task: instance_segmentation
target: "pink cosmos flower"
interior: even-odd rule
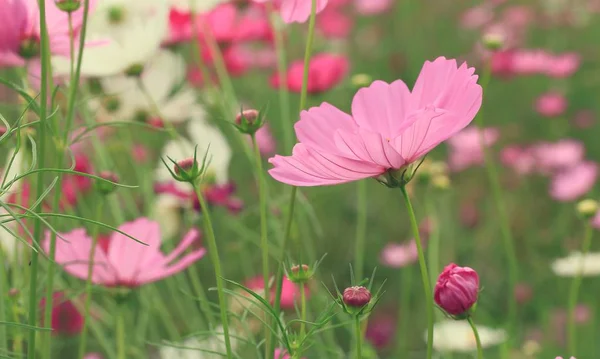
[[[597,228],[595,229],[600,229],[600,211],[598,211],[594,217],[593,217],[591,221],[592,227]]]
[[[481,145],[481,131],[476,127],[468,127],[447,140],[450,149],[449,158],[449,165],[451,170],[459,172],[475,165],[481,165],[484,161],[484,154]],[[500,135],[496,128],[485,128],[483,131],[484,143],[486,147],[493,145],[498,139]]]
[[[75,335],[80,333],[83,328],[84,323],[84,319],[71,300],[66,299],[63,292],[55,292],[53,295],[53,307],[51,313],[51,327],[53,331],[53,334],[64,335]],[[42,298],[39,303],[40,309],[44,310],[46,303],[46,298]]]
[[[147,244],[143,245],[117,232],[112,234],[108,243],[108,250],[104,251],[99,246],[96,250],[93,262],[92,282],[99,285],[110,286],[137,287],[141,285],[157,281],[175,274],[183,270],[204,256],[206,252],[205,248],[196,249],[176,260],[187,249],[195,242],[199,235],[198,230],[190,230],[175,249],[169,255],[165,255],[160,251],[161,239],[159,224],[146,218],[140,218],[134,221],[122,224],[118,229]],[[65,241],[61,240],[57,241],[56,252],[56,262],[62,265],[66,272],[81,279],[87,280],[89,257],[93,240],[86,233],[84,229],[78,229],[60,235]],[[45,251],[49,252],[49,237],[42,243]]]
[[[537,144],[530,149],[535,159],[538,170],[544,173],[551,173],[572,167],[584,160],[585,150],[584,144],[580,141],[572,139],[563,139],[556,142],[544,142]]]
[[[340,39],[345,39],[350,33],[354,24],[353,19],[348,16],[336,8],[330,7],[319,16],[317,23],[319,29],[321,33],[325,38]]]
[[[550,185],[550,193],[551,197],[559,201],[570,201],[575,200],[589,192],[594,185],[596,181],[598,173],[598,166],[595,162],[587,161],[586,162],[582,162],[570,168],[555,174]]]
[[[512,168],[517,174],[523,175],[531,173],[534,169],[536,165],[536,160],[532,150],[528,148],[524,148],[517,146],[507,146],[501,150],[500,154],[500,158],[503,164],[508,167]]]
[[[389,345],[393,340],[396,329],[396,318],[395,318],[387,313],[382,315],[378,315],[373,318],[369,320],[365,336],[368,341],[377,349],[382,349]]]
[[[315,186],[339,184],[382,175],[388,171],[398,170],[416,161],[435,147],[467,126],[473,119],[481,106],[482,92],[473,69],[464,64],[458,68],[456,61],[440,57],[434,61],[425,63],[412,92],[400,79],[390,84],[376,80],[370,87],[359,90],[353,99],[351,116],[326,103],[302,112],[295,128],[299,143],[294,147],[292,156],[275,156],[269,160],[275,167],[268,172],[278,181],[297,186]]]
[[[557,117],[561,115],[566,111],[567,107],[567,101],[565,97],[561,93],[555,92],[549,92],[542,95],[536,100],[535,107],[536,111],[543,116],[548,117]]]
[[[393,4],[393,0],[354,0],[356,10],[359,14],[366,15],[373,15],[383,13],[387,11],[391,8]]]
[[[296,303],[300,298],[301,294],[299,285],[294,283],[284,276],[282,286],[281,296],[281,300],[280,304],[282,309],[293,310],[295,307]],[[246,286],[252,290],[257,291],[264,290],[264,280],[262,276],[261,276],[250,279],[246,282]],[[271,288],[270,294],[271,304],[273,304],[275,295],[275,288]],[[310,293],[308,287],[305,287],[305,295],[308,297]]]
[[[412,264],[416,262],[418,258],[416,243],[414,238],[407,243],[388,243],[381,252],[380,256],[380,260],[383,265],[394,268],[401,268]]]
[[[285,23],[304,23],[309,19],[312,8],[312,0],[273,0],[278,7],[279,7],[282,18]],[[317,0],[317,7],[316,12],[319,13],[324,10],[327,5],[329,0]],[[252,0],[256,3],[264,3],[272,0]]]
[[[276,148],[276,142],[267,123],[265,123],[255,134],[257,144],[259,148],[260,153],[264,156],[271,156],[275,154]],[[251,139],[247,140],[251,143]]]
[[[349,62],[347,58],[341,55],[325,54],[319,54],[311,57],[309,68],[309,75],[307,91],[312,94],[319,93],[327,91],[337,85],[346,75],[349,69]],[[284,85],[289,91],[298,93],[301,92],[304,72],[304,61],[295,61],[289,67],[287,73],[287,84]],[[278,89],[281,84],[278,73],[275,73],[271,79],[271,84]]]
[[[39,66],[40,39],[39,10],[37,0],[5,0],[0,3],[0,48],[0,67],[21,67],[27,65],[34,67]],[[67,13],[58,9],[54,0],[45,0],[48,35],[51,54],[55,56],[70,57],[70,34]],[[83,6],[78,10],[72,13],[72,25],[76,36],[83,22]],[[90,9],[95,8],[96,0],[91,0]]]
[[[477,272],[469,267],[460,267],[452,263],[445,267],[443,271],[439,276],[434,289],[434,298],[437,305],[450,315],[458,316],[468,312],[478,300],[479,286],[479,277]]]
[[[468,29],[476,29],[484,26],[492,21],[494,16],[492,8],[487,4],[483,3],[483,4],[469,8],[462,15],[460,21],[462,27]]]
[[[292,358],[285,349],[277,348],[274,353],[274,359],[290,359]],[[301,358],[304,359],[306,358]]]

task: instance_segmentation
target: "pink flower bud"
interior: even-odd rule
[[[449,264],[451,265],[446,266],[440,275],[434,289],[434,299],[438,306],[451,315],[458,316],[466,314],[477,301],[479,288],[479,278],[477,272],[471,268],[467,267],[460,267],[453,263]]]
[[[361,286],[352,286],[354,287],[349,287],[344,290],[343,295],[343,300],[345,304],[351,307],[355,307],[359,308],[364,306],[368,304],[371,299],[371,295],[370,291],[366,288]]]
[[[241,125],[244,120],[251,124],[253,124],[259,117],[259,113],[257,110],[253,109],[248,109],[250,110],[245,110],[240,113],[236,116],[236,123]]]
[[[178,161],[176,166],[174,166],[174,170],[175,174],[180,175],[182,170],[186,172],[192,170],[196,163],[195,159],[193,158],[189,158],[182,160]]]

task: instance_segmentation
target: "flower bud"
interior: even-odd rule
[[[81,5],[81,0],[55,0],[55,3],[58,9],[65,12],[70,13],[75,11],[79,9]]]
[[[118,176],[114,173],[109,171],[103,171],[99,173],[99,177],[100,177],[106,181],[96,181],[96,190],[102,194],[106,195],[112,193],[116,189],[117,186],[114,184],[113,183],[118,183],[119,182],[119,179]],[[107,181],[113,182],[113,183],[106,182]]]
[[[344,290],[343,295],[343,302],[348,306],[356,308],[361,308],[368,304],[371,300],[371,295],[370,291],[366,288],[361,286],[352,286],[354,287],[349,287]]]
[[[434,299],[438,306],[456,319],[463,319],[469,316],[473,307],[477,303],[479,288],[479,278],[477,272],[471,268],[467,267],[460,267],[453,263],[449,264],[451,265],[446,266],[440,275],[435,286],[434,293]]]
[[[483,36],[482,41],[485,48],[492,51],[496,51],[502,49],[504,46],[504,38],[502,35],[495,33],[488,33]]]
[[[585,199],[577,203],[576,209],[577,207],[577,210],[578,214],[582,217],[586,219],[589,219],[595,216],[598,211],[598,202],[594,200],[590,199]]]
[[[8,292],[8,296],[11,297],[15,297],[19,295],[20,293],[19,289],[15,288],[11,288]]]
[[[191,158],[189,158],[182,160],[178,161],[176,165],[174,166],[174,170],[175,174],[180,175],[180,176],[190,172],[191,171],[196,167],[197,167],[197,163],[195,159]]]
[[[351,77],[351,82],[354,87],[358,88],[365,87],[369,86],[372,82],[373,80],[371,76],[367,74],[361,73],[357,74],[356,74]]]
[[[264,123],[265,119],[264,113],[260,111],[254,109],[250,109],[241,111],[236,117],[235,122],[235,127],[242,133],[247,134],[252,136],[261,128]]]
[[[437,175],[432,177],[431,182],[432,186],[437,189],[444,190],[450,188],[451,184],[450,178],[446,175]]]
[[[305,283],[313,276],[314,272],[308,265],[304,264],[300,265],[296,265],[292,266],[287,274],[289,280],[295,283]]]

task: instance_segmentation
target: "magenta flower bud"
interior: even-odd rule
[[[477,272],[471,268],[467,267],[460,267],[453,263],[449,264],[451,265],[446,266],[438,278],[434,291],[434,297],[436,304],[449,314],[455,316],[459,316],[468,315],[470,310],[477,301],[479,288],[479,278]]]
[[[258,120],[260,115],[258,110],[253,109],[248,109],[250,110],[245,110],[240,113],[236,116],[236,123],[239,125],[245,122],[252,124]]]
[[[368,289],[364,287],[360,286],[352,286],[354,287],[349,287],[344,290],[343,295],[343,301],[347,306],[359,308],[363,307],[368,304],[371,300],[372,295]]]

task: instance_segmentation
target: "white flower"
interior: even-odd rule
[[[167,0],[103,0],[98,2],[97,8],[89,20],[86,38],[87,42],[102,41],[100,46],[86,47],[84,52],[81,73],[85,76],[95,76],[100,77],[122,73],[135,66],[142,66],[151,58],[158,49],[168,30],[169,9]],[[55,58],[52,63],[56,69],[57,74],[68,74],[70,70],[69,59]]]
[[[0,227],[0,250],[4,250],[3,258],[7,259],[7,263],[14,263],[18,257],[22,257],[21,253],[26,246],[18,240],[12,233],[17,234],[17,236],[20,225],[14,220],[9,222],[3,223]],[[14,158],[13,162],[7,172],[1,173],[0,182],[6,178],[5,185],[27,170],[29,166],[25,158],[24,149],[21,149]],[[6,202],[12,193],[17,193],[22,187],[22,179],[10,185],[10,188],[3,188],[4,191],[0,194],[0,201]],[[0,207],[0,215],[3,220],[9,219],[8,213],[4,208]],[[7,167],[15,151],[10,151],[7,157],[6,163]]]
[[[477,349],[475,337],[470,326],[467,321],[445,320],[434,325],[434,341],[433,345],[435,350],[441,352],[471,352]],[[500,344],[506,340],[507,336],[505,331],[501,329],[495,329],[478,325],[477,327],[483,348],[494,346]],[[427,335],[425,333],[425,341]]]
[[[210,160],[207,172],[208,175],[213,176],[216,184],[226,184],[228,180],[229,165],[232,157],[232,152],[226,139],[219,129],[207,123],[202,119],[195,119],[188,124],[188,131],[191,141],[183,138],[172,140],[166,144],[162,152],[161,157],[170,165],[170,161],[166,158],[168,157],[176,161],[194,157],[194,147],[197,146],[196,153],[198,162],[201,164],[204,155],[208,152],[207,160]],[[160,160],[155,175],[155,180],[159,182],[169,182],[174,180],[168,170]],[[189,185],[185,183],[177,182],[179,188],[185,189],[189,189]]]
[[[183,219],[181,213],[182,202],[178,197],[167,194],[163,194],[156,196],[152,208],[150,217],[158,222],[160,226],[162,238],[174,238],[183,226]]]
[[[186,340],[180,344],[175,344],[172,346],[165,346],[160,349],[160,359],[222,359],[226,351],[225,340],[222,327],[217,327],[215,330],[216,334],[207,338],[191,338]],[[238,342],[235,338],[236,334],[230,329],[229,331],[230,343],[233,350],[236,347]]]
[[[211,10],[219,4],[228,2],[228,0],[171,0],[172,6],[181,11],[189,11],[194,10],[194,12],[199,13],[205,12]]]
[[[600,253],[589,253],[584,255],[580,252],[572,252],[569,256],[555,260],[552,264],[552,269],[555,274],[562,277],[575,277],[581,271],[582,276],[595,276],[600,275]]]
[[[185,81],[185,62],[183,58],[167,50],[159,50],[145,66],[140,78],[144,88],[148,95],[144,93],[136,79],[123,75],[104,78],[101,83],[106,95],[114,97],[118,102],[117,111],[112,115],[119,120],[133,119],[134,115],[141,114],[148,116],[162,116],[161,120],[178,123],[190,118],[195,100],[194,91],[189,87],[181,84]],[[176,93],[172,94],[174,89],[178,89]]]

